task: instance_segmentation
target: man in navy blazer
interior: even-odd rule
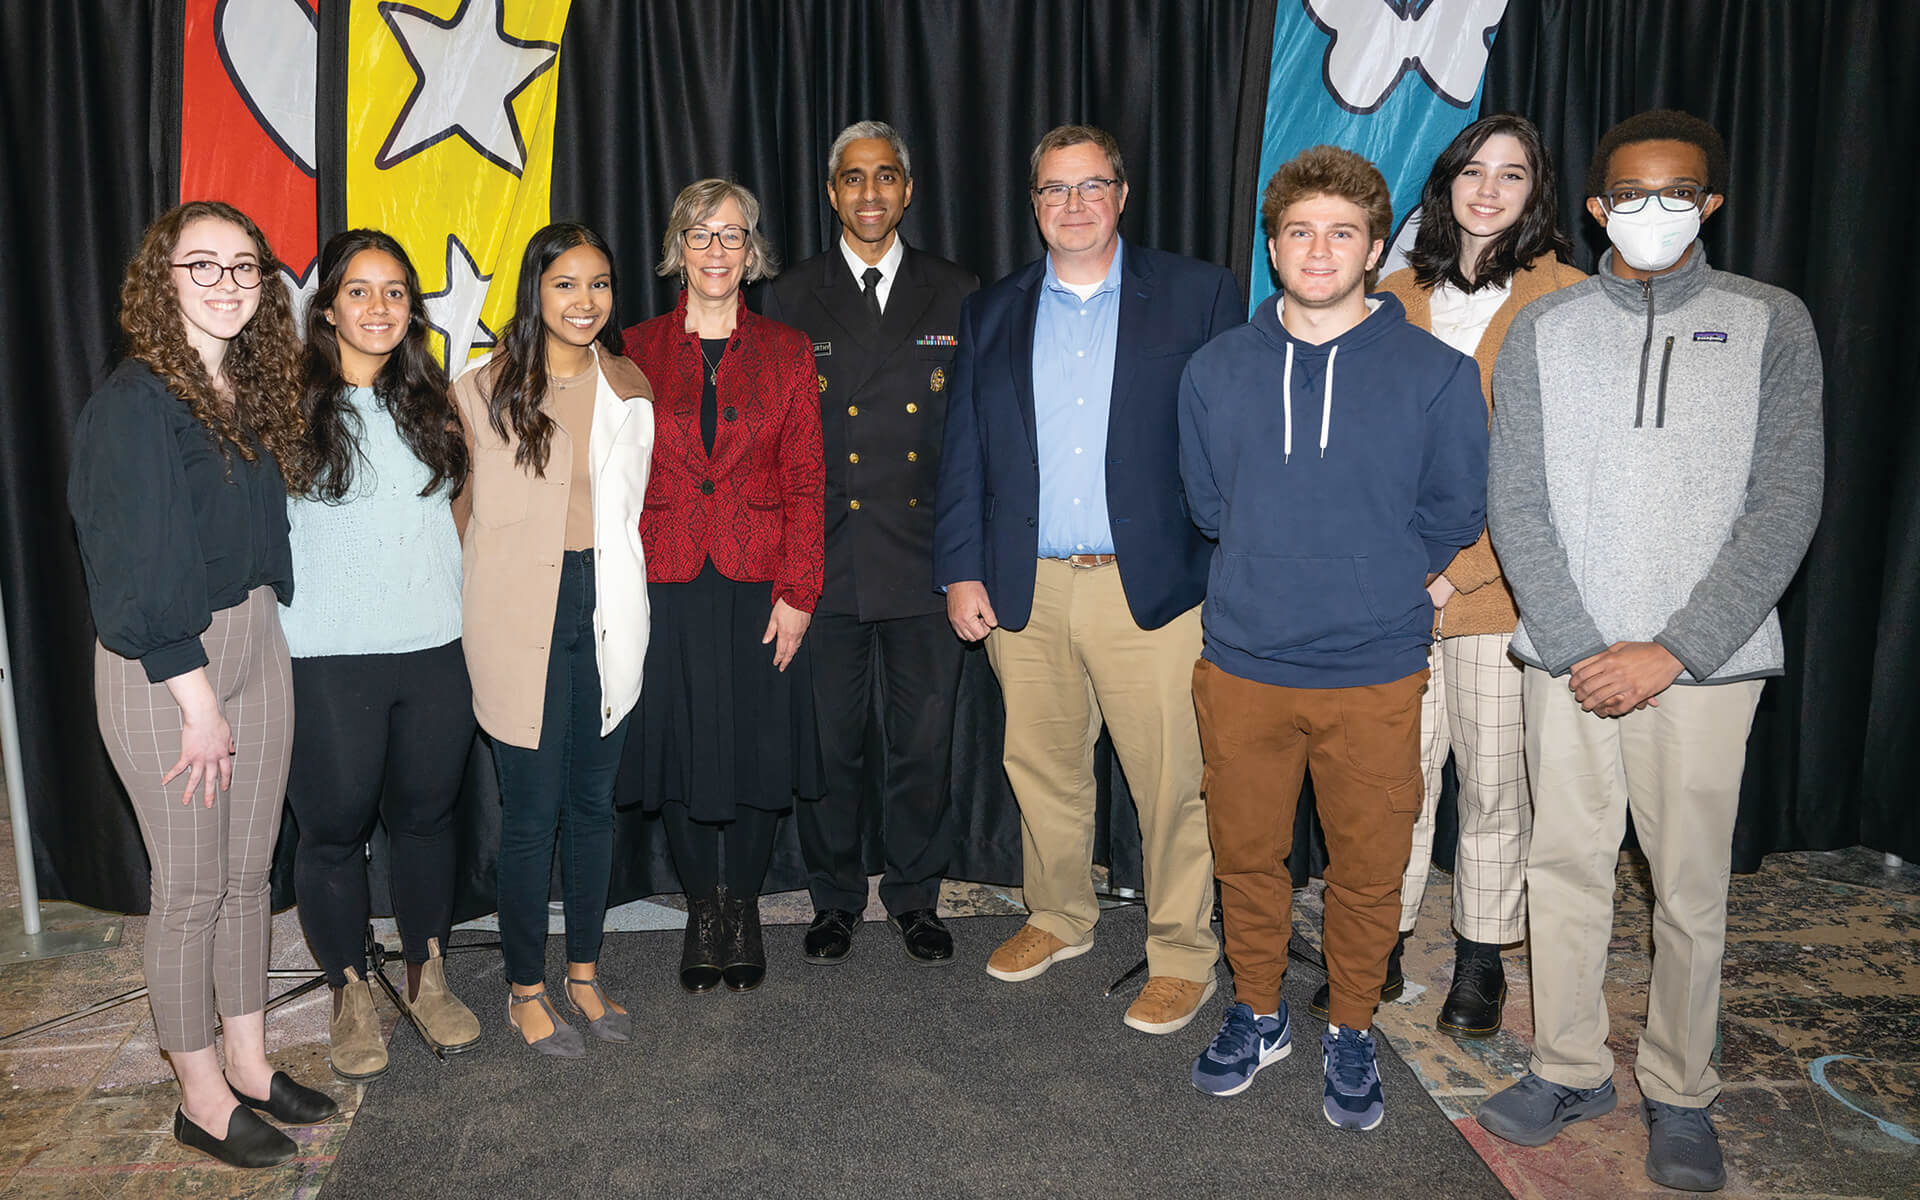
[[[1090,882],[1095,797],[1091,750],[1105,721],[1140,813],[1147,894],[1149,981],[1125,1015],[1128,1026],[1154,1034],[1182,1029],[1213,991],[1218,944],[1211,930],[1212,860],[1201,793],[1201,758],[1191,692],[1210,548],[1187,516],[1177,453],[1177,387],[1189,356],[1212,337],[1244,321],[1244,302],[1234,278],[1221,267],[1123,242],[1116,230],[1128,193],[1121,154],[1109,133],[1073,124],[1049,131],[1031,154],[1031,205],[1049,253],[968,299],[962,310],[937,496],[933,583],[946,590],[948,620],[963,640],[983,641],[1005,696],[1007,730],[1003,761],[1022,813],[1026,925],[989,957],[988,974],[1012,983],[1089,950],[1099,907]]]

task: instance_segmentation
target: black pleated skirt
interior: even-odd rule
[[[622,764],[619,790],[622,807],[638,804],[651,813],[670,801],[683,802],[697,822],[730,822],[738,805],[776,812],[790,808],[795,796],[818,797],[824,790],[806,642],[783,673],[773,667],[774,646],[761,644],[772,607],[770,582],[737,582],[724,577],[709,561],[694,581],[648,584],[651,632],[641,694]]]

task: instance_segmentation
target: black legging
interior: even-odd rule
[[[470,686],[459,640],[441,647],[408,653],[295,658],[292,669],[296,716],[288,795],[299,829],[294,878],[300,921],[314,955],[332,986],[343,986],[348,966],[366,976],[365,932],[371,911],[364,848],[378,818],[386,825],[392,849],[391,895],[407,962],[426,962],[430,937],[445,943],[450,931],[455,851],[451,817],[475,731]]]
[[[685,804],[675,801],[664,804],[661,811],[675,866],[686,896],[709,897],[723,881],[730,892],[742,897],[758,897],[771,858],[778,814],[737,804],[733,821],[722,825],[692,821]]]

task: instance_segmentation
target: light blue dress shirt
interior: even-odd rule
[[[343,401],[360,416],[359,450],[347,499],[337,504],[290,496],[287,504],[295,579],[294,603],[279,610],[291,657],[401,653],[442,646],[461,636],[462,551],[445,488],[425,497],[418,494],[430,477],[370,388],[351,388]]]
[[[1049,558],[1115,553],[1107,505],[1105,462],[1121,293],[1120,288],[1124,242],[1118,244],[1106,278],[1085,301],[1058,278],[1050,254],[1046,261],[1034,332],[1032,368],[1039,478],[1038,557]]]

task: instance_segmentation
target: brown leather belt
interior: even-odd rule
[[[1094,568],[1108,565],[1117,561],[1117,556],[1112,554],[1079,554],[1069,556],[1062,561],[1075,568]]]

